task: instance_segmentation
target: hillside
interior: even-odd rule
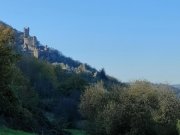
[[[15,39],[16,48],[20,53],[25,54],[29,54],[32,56],[36,57],[41,60],[46,60],[51,63],[57,65],[57,64],[61,65],[63,69],[74,72],[80,72],[79,69],[80,68],[83,66],[85,67],[84,72],[88,72],[93,74],[94,73],[98,71],[94,68],[85,63],[82,63],[69,57],[67,57],[64,55],[59,51],[46,45],[41,44],[40,40],[39,42],[36,36],[31,36],[30,33],[30,28],[24,28],[24,30],[23,32],[19,31],[7,24],[1,21],[0,20],[0,25],[5,25],[3,26],[9,27],[13,29],[15,34]]]
[[[65,128],[73,128],[82,127],[78,124],[84,119],[79,112],[80,93],[84,92],[85,88],[91,84],[101,81],[105,83],[106,87],[109,87],[113,84],[117,84],[123,86],[125,85],[112,77],[108,76],[103,69],[98,71],[87,64],[82,63],[65,56],[57,50],[42,45],[35,36],[30,36],[28,28],[26,28],[24,32],[21,32],[4,23],[0,22],[0,29],[1,27],[0,35],[2,48],[0,48],[1,53],[5,53],[1,56],[7,56],[3,59],[0,59],[1,65],[0,71],[2,76],[5,76],[0,82],[4,87],[3,89],[5,93],[9,90],[9,96],[3,96],[4,98],[0,103],[0,108],[4,108],[2,112],[0,111],[3,114],[0,120],[0,126],[4,126],[15,129],[31,132],[40,133],[42,132],[46,135],[63,134],[62,129]],[[7,46],[10,40],[14,39],[10,46]],[[4,60],[9,63],[4,64]],[[8,103],[5,106],[4,103]]]
[[[88,64],[87,63],[83,63],[77,60],[75,60],[70,57],[63,55],[63,53],[56,49],[49,47],[46,45],[41,44],[41,43],[36,36],[31,36],[30,33],[30,28],[24,28],[24,30],[23,32],[18,30],[7,24],[2,21],[0,21],[0,25],[13,29],[15,37],[15,48],[16,52],[24,56],[29,56],[34,57],[40,60],[46,61],[50,63],[55,66],[59,66],[66,72],[80,74],[78,73],[83,73],[87,75],[91,78],[92,82],[94,82],[98,80],[105,79],[100,77],[104,77],[103,75],[104,69],[103,69],[99,71]],[[118,83],[118,80],[115,78],[108,75],[105,76],[106,80],[109,80],[107,81]]]

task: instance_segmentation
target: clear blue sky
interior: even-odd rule
[[[29,26],[31,29],[31,35],[36,35],[41,42],[59,50],[65,55],[89,64],[98,69],[105,68],[106,72],[122,81],[131,81],[137,79],[146,79],[155,82],[163,82],[173,84],[180,83],[180,0],[0,0],[1,5],[0,12],[0,20],[4,21],[19,30],[23,30],[23,26]]]

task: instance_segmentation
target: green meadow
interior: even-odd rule
[[[35,134],[27,133],[22,131],[18,131],[7,128],[0,128],[0,135],[37,135]]]

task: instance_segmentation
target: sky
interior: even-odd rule
[[[121,81],[125,82],[137,80],[147,80],[158,83],[180,84],[180,0],[0,0],[1,7],[0,10],[0,20],[5,22],[12,26],[18,30],[22,31],[25,26],[30,27],[30,34],[36,36],[41,43],[57,49],[67,56],[71,57],[84,63],[87,63],[99,70],[104,67],[106,73],[117,78]]]

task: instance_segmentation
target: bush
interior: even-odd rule
[[[173,92],[171,92],[169,87],[165,85],[154,85],[148,82],[142,81],[137,81],[133,83],[128,87],[124,88],[118,86],[113,88],[109,91],[104,88],[102,83],[98,83],[98,84],[88,87],[83,94],[81,98],[80,110],[83,115],[89,122],[89,126],[87,130],[92,134],[103,135],[156,135],[162,134],[161,135],[177,134],[176,127],[176,121],[178,117],[179,119],[180,113],[180,101],[176,97]]]

